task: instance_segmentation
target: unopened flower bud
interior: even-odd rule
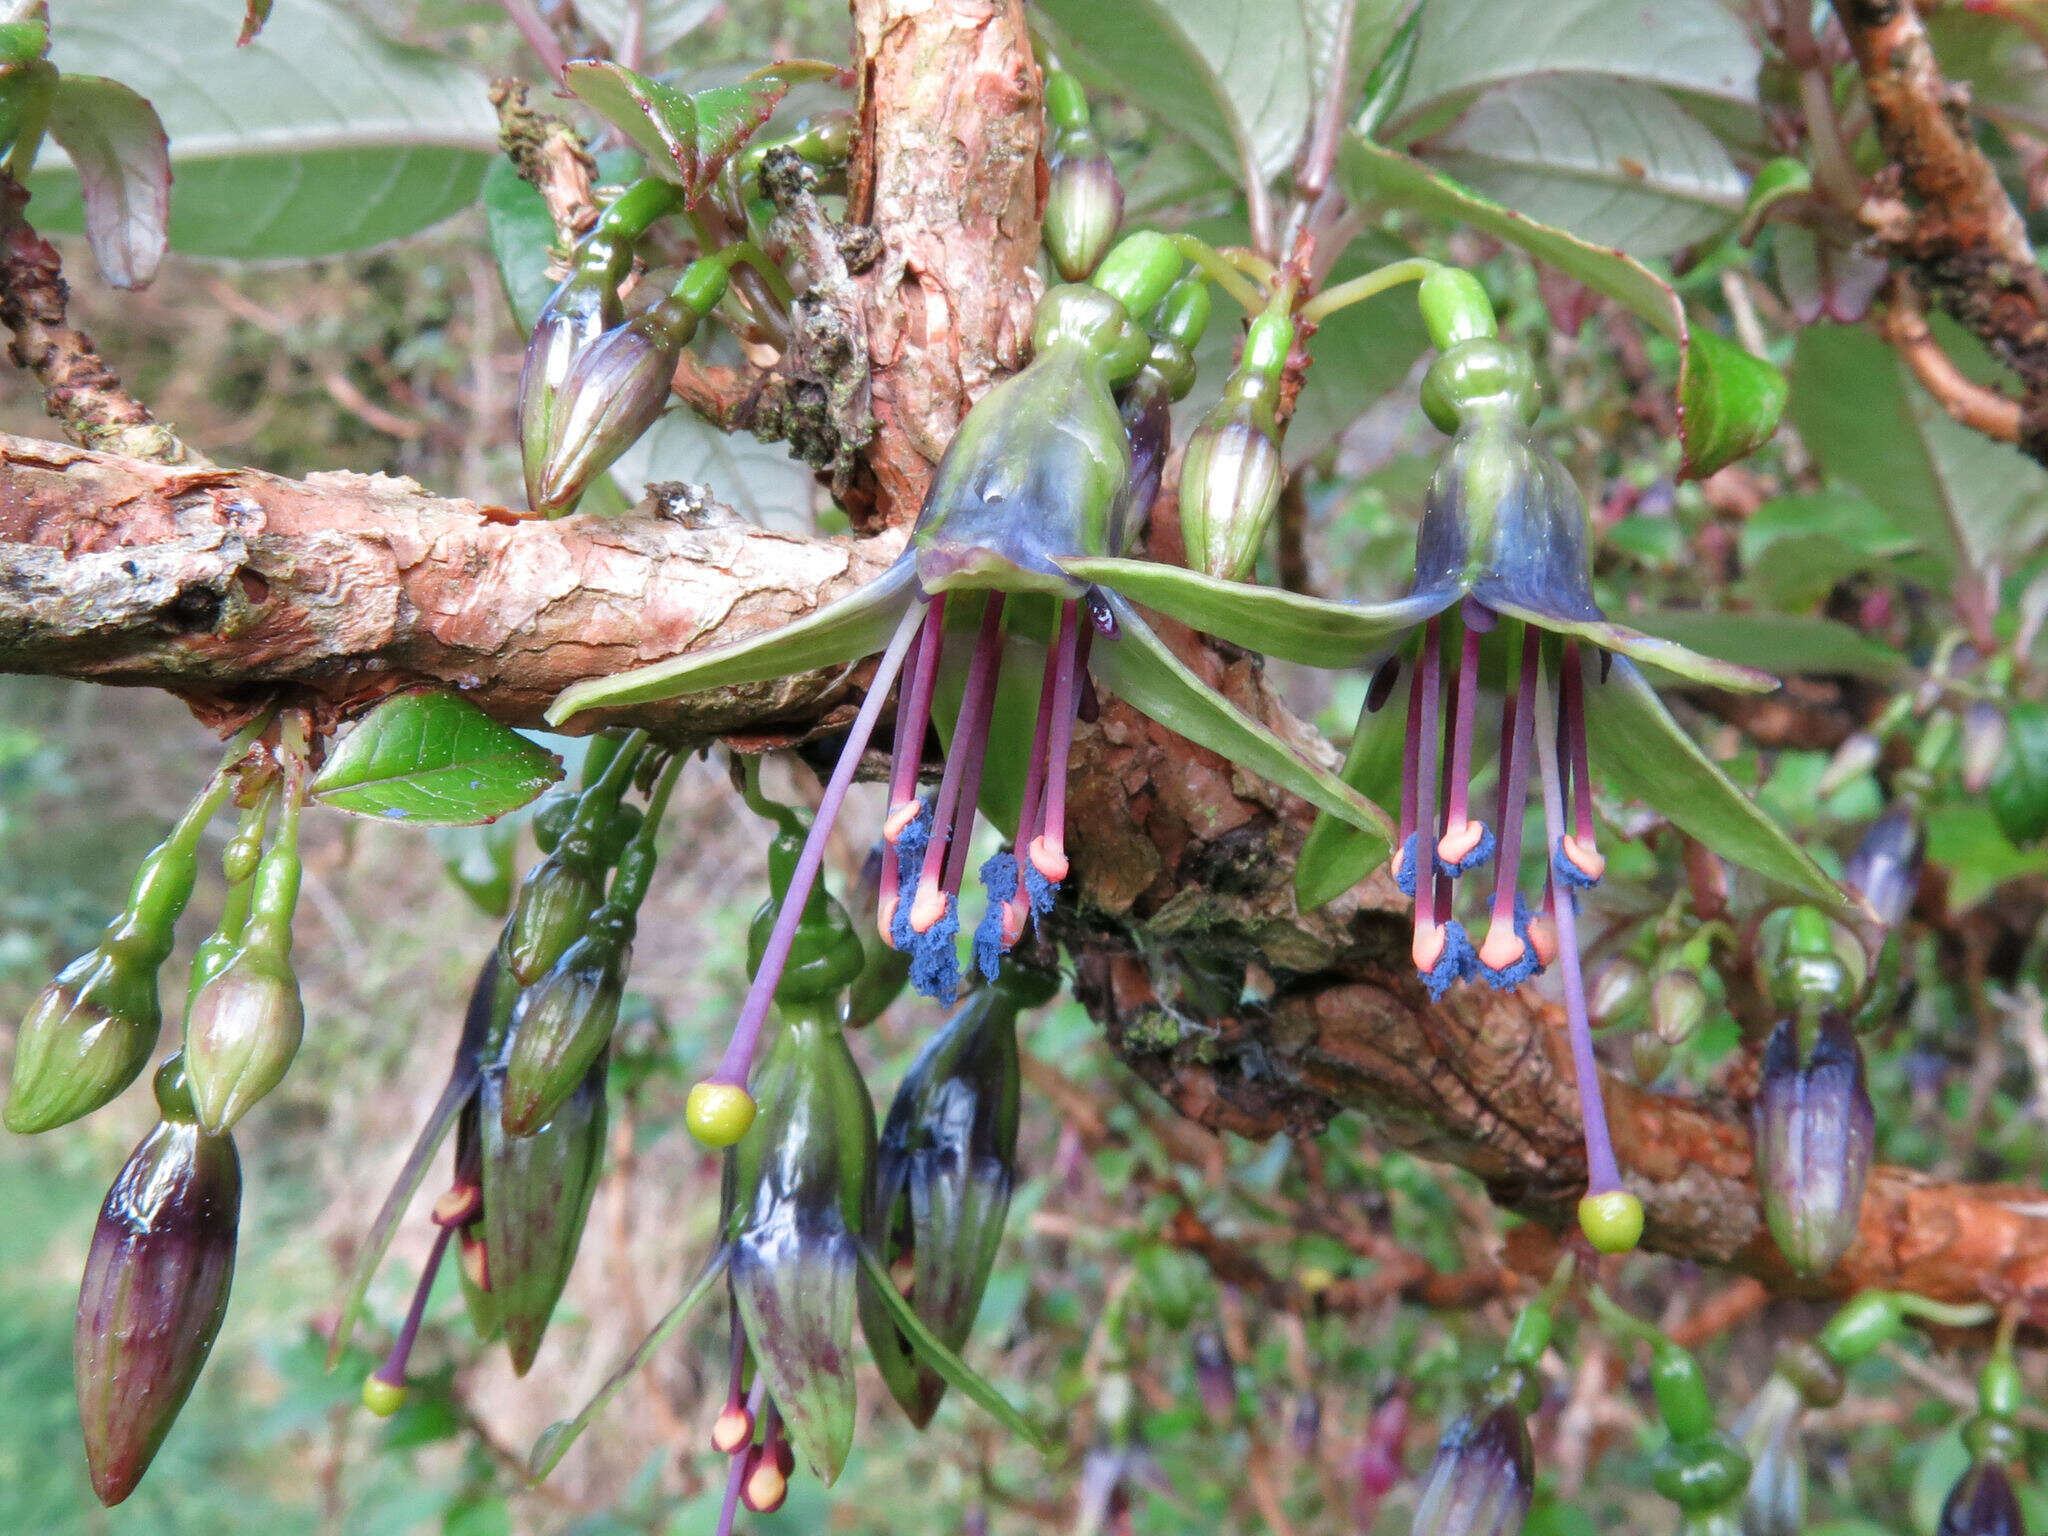
[[[1816,799],[1825,800],[1875,767],[1882,756],[1882,743],[1875,735],[1864,731],[1850,733],[1837,749],[1814,788]]]
[[[1042,240],[1060,274],[1068,282],[1081,282],[1094,271],[1114,240],[1122,218],[1123,194],[1115,169],[1093,127],[1085,97],[1074,77],[1055,71],[1046,80],[1046,107],[1053,129]]]
[[[1800,1274],[1817,1276],[1832,1268],[1853,1242],[1873,1150],[1874,1112],[1865,1084],[1861,1050],[1844,1017],[1832,1012],[1823,1017],[1810,1057],[1802,1063],[1797,1023],[1787,1019],[1773,1033],[1765,1049],[1753,1120],[1758,1181],[1767,1223],[1781,1251]]]
[[[1285,474],[1273,409],[1274,390],[1262,380],[1255,387],[1240,390],[1235,386],[1195,429],[1184,451],[1179,495],[1183,536],[1191,565],[1207,574],[1229,580],[1244,580],[1255,566],[1279,502]]]
[[[1237,1390],[1233,1363],[1222,1338],[1213,1329],[1205,1328],[1194,1334],[1191,1345],[1192,1362],[1199,1396],[1211,1421],[1220,1427],[1234,1421],[1237,1408]]]
[[[1489,1411],[1459,1419],[1446,1431],[1424,1481],[1411,1528],[1414,1536],[1517,1536],[1527,1516],[1533,1497],[1533,1449],[1521,1415],[1512,1404],[1502,1403]]]
[[[1981,1461],[1965,1472],[1955,1485],[1943,1506],[1936,1536],[2025,1536],[2025,1522],[2004,1466],[1996,1461]]]
[[[1654,1031],[1637,1031],[1630,1036],[1631,1065],[1636,1081],[1645,1086],[1653,1084],[1669,1064],[1673,1054],[1673,1047]]]
[[[27,1135],[69,1123],[111,1101],[131,1083],[146,1063],[161,1028],[154,968],[144,969],[115,954],[97,948],[67,966],[39,997],[21,1027],[15,1047],[13,1088],[3,1116],[8,1130]]]
[[[1406,1395],[1398,1391],[1389,1396],[1376,1407],[1368,1423],[1355,1463],[1360,1510],[1359,1530],[1369,1530],[1378,1504],[1399,1482],[1403,1474],[1402,1453],[1410,1417],[1410,1404]]]
[[[614,909],[606,906],[593,921],[591,930],[576,941],[540,980],[521,994],[511,1022],[501,1098],[504,1131],[511,1136],[528,1136],[554,1116],[610,1042],[616,1025],[630,951],[630,919],[603,920]]]
[[[1963,718],[1961,736],[1960,781],[1966,793],[1976,795],[1986,790],[2004,757],[2008,733],[2005,715],[1997,705],[1984,701],[1970,704]]]
[[[1674,1048],[1691,1039],[1705,1018],[1709,1001],[1704,986],[1695,974],[1687,970],[1672,968],[1660,972],[1652,983],[1650,993],[1650,1024],[1657,1038]]]
[[[1885,927],[1895,927],[1904,920],[1917,894],[1922,865],[1923,839],[1913,814],[1905,808],[1898,806],[1873,822],[1858,845],[1843,864],[1843,883],[1861,896]]]
[[[615,327],[582,349],[571,362],[554,404],[547,449],[535,479],[534,508],[546,517],[569,512],[593,480],[611,466],[652,426],[668,402],[672,373],[699,320],[694,309],[671,297]]]
[[[532,986],[548,974],[586,928],[602,897],[602,871],[594,862],[573,858],[559,849],[530,869],[515,893],[512,910],[500,940],[500,956],[507,972],[520,988]]]
[[[166,1121],[144,1140],[117,1177],[102,1208],[87,1259],[78,1307],[74,1340],[74,1373],[89,1468],[96,1496],[108,1507],[122,1502],[137,1485],[174,1422],[207,1359],[225,1314],[233,1272],[241,1184],[239,1162],[231,1139],[207,1135],[194,1124]]]
[[[621,309],[617,294],[618,275],[607,261],[579,261],[544,303],[524,354],[519,387],[519,415],[521,450],[529,502],[537,511],[542,503],[541,480],[560,392],[575,359],[601,336],[620,323]]]
[[[268,953],[245,948],[194,994],[185,1019],[185,1058],[201,1125],[216,1135],[229,1129],[283,1079],[303,1039],[304,1017],[298,982],[289,964]]]
[[[1805,1528],[1806,1469],[1801,1423],[1806,1406],[1797,1387],[1782,1374],[1774,1373],[1739,1417],[1734,1428],[1753,1466],[1742,1511],[1743,1536],[1799,1536]]]
[[[1862,945],[1845,929],[1812,907],[1780,908],[1767,917],[1759,932],[1759,961],[1768,979],[1770,993],[1777,1006],[1794,1015],[1846,1007],[1861,989],[1867,968]]]
[[[1608,962],[1596,975],[1587,999],[1589,1011],[1593,1019],[1602,1025],[1610,1026],[1619,1022],[1645,999],[1649,984],[1647,973],[1639,963],[1624,956]]]

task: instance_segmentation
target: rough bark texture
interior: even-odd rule
[[[500,718],[528,724],[565,684],[781,623],[876,573],[894,554],[952,424],[976,392],[1019,358],[1029,314],[1037,187],[1037,84],[1018,3],[861,0],[855,7],[873,158],[859,169],[857,200],[884,243],[865,285],[878,435],[868,452],[871,522],[895,531],[853,542],[792,540],[726,521],[710,506],[678,516],[532,523],[385,479],[334,474],[296,483],[250,471],[177,469],[21,439],[0,440],[0,668],[172,688],[218,699],[280,683],[312,689],[339,708],[419,678],[452,683]],[[1317,1127],[1341,1109],[1357,1109],[1380,1139],[1472,1169],[1507,1207],[1562,1226],[1583,1184],[1576,1101],[1560,1016],[1531,987],[1509,995],[1466,989],[1431,1007],[1405,962],[1401,900],[1381,875],[1312,915],[1295,909],[1290,872],[1311,819],[1308,808],[1110,700],[1077,742],[1069,821],[1076,872],[1054,926],[1078,966],[1078,989],[1126,1060],[1187,1117],[1253,1137]],[[1858,1244],[1820,1290],[1898,1285],[1950,1300],[1987,1295],[2048,1322],[2048,1211],[2031,1192],[1945,1185],[1889,1168],[1875,1173]],[[1759,1219],[1743,1105],[1659,1096],[1609,1083],[1617,1152],[1648,1209],[1647,1246],[1789,1282]],[[819,677],[635,711],[631,716],[675,736],[828,728],[859,679]],[[1187,660],[1242,707],[1326,762],[1330,750],[1271,694],[1256,663],[1165,627]]]

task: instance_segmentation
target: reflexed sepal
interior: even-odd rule
[[[1860,1047],[1846,1020],[1837,1013],[1824,1017],[1810,1056],[1802,1063],[1797,1024],[1789,1019],[1778,1024],[1765,1049],[1753,1120],[1758,1182],[1768,1226],[1781,1251],[1800,1274],[1817,1276],[1832,1268],[1854,1241],[1874,1144],[1874,1110],[1866,1088]]]
[[[1943,1506],[1936,1536],[2026,1536],[2024,1519],[2004,1466],[1992,1460],[1973,1465],[1955,1484]]]
[[[195,1125],[166,1121],[148,1136],[123,1167],[103,1205],[86,1262],[74,1335],[74,1374],[93,1488],[103,1504],[116,1505],[133,1491],[166,1436],[208,1357],[226,1311],[233,1272],[241,1183],[239,1161],[230,1138],[209,1136]]]

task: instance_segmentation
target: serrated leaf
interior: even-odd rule
[[[166,132],[150,102],[123,84],[96,76],[65,73],[56,83],[48,125],[49,133],[64,149],[79,177],[87,237],[100,273],[111,286],[132,290],[145,286],[154,275],[166,248],[170,210],[171,173]]]
[[[208,257],[307,258],[373,246],[417,233],[472,204],[496,149],[497,127],[481,76],[448,60],[387,41],[332,0],[292,0],[246,48],[235,46],[244,0],[100,0],[58,8],[52,46],[61,66],[144,86],[169,135],[175,189],[169,225],[171,250]],[[31,182],[39,228],[78,230],[84,223],[76,176],[61,156],[46,151]]]
[[[1306,30],[1299,0],[1135,0],[1108,6],[1097,0],[1043,0],[1034,10],[1058,36],[1061,61],[1095,89],[1114,94],[1145,110],[1157,123],[1189,139],[1235,180],[1248,163],[1269,179],[1292,162],[1308,124],[1310,93]]]
[[[1679,344],[1683,358],[1679,388],[1685,475],[1702,478],[1769,438],[1783,402],[1783,386],[1769,383],[1776,370],[1725,343],[1702,342],[1707,333],[1694,328],[1675,290],[1648,267],[1618,251],[1602,247],[1508,209],[1407,156],[1352,136],[1344,148],[1341,167],[1348,192],[1359,202],[1381,201],[1480,230],[1521,248],[1625,306]]]
[[[1594,775],[1624,796],[1642,800],[1722,856],[1841,914],[1857,916],[1854,903],[1777,824],[1738,788],[1671,716],[1641,673],[1629,660],[1616,658],[1606,680],[1584,689],[1586,720]]]
[[[1544,77],[1513,82],[1484,92],[1444,130],[1416,147],[1416,154],[1522,214],[1569,230],[1585,240],[1643,256],[1666,255],[1733,225],[1743,204],[1745,182],[1720,140],[1662,91],[1634,82],[1593,77]]]
[[[468,825],[489,820],[528,803],[563,776],[560,760],[451,692],[431,691],[400,694],[382,701],[339,742],[311,787],[312,798],[339,810],[421,825]]]

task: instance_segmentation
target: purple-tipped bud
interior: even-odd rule
[[[1861,1048],[1843,1015],[1824,1015],[1810,1058],[1801,1063],[1797,1025],[1789,1019],[1779,1024],[1766,1046],[1753,1120],[1757,1174],[1767,1223],[1781,1251],[1800,1274],[1819,1275],[1832,1268],[1853,1242],[1873,1150],[1874,1112],[1865,1084]]]
[[[1917,894],[1922,867],[1923,839],[1912,813],[1903,807],[1891,810],[1870,825],[1860,843],[1843,864],[1843,884],[1860,895],[1886,927],[1896,927],[1905,918]]]
[[[1650,1023],[1656,1037],[1670,1047],[1675,1048],[1692,1038],[1705,1018],[1709,1001],[1705,988],[1693,972],[1670,968],[1660,973],[1652,983],[1650,994]]]
[[[1194,1334],[1191,1344],[1192,1362],[1199,1396],[1211,1421],[1219,1426],[1227,1425],[1235,1420],[1237,1405],[1237,1391],[1234,1366],[1224,1341],[1215,1330],[1204,1328]]]
[[[1882,744],[1877,737],[1867,732],[1858,731],[1845,738],[1815,786],[1816,799],[1826,799],[1876,766],[1882,756]]]
[[[1957,1482],[1943,1506],[1937,1536],[2025,1536],[2024,1519],[2004,1467],[1996,1461],[1983,1461],[1971,1467]]]
[[[528,1137],[553,1118],[609,1044],[616,1026],[630,951],[617,922],[603,922],[605,908],[593,922],[591,931],[576,941],[540,980],[521,994],[512,1018],[501,1093],[502,1124],[507,1135]]]
[[[538,509],[541,503],[540,476],[546,457],[559,392],[576,357],[604,333],[619,324],[621,313],[615,284],[608,272],[579,266],[565,277],[543,306],[524,355],[519,388],[519,420],[523,465],[529,503]]]
[[[671,298],[609,330],[574,356],[554,403],[548,445],[535,480],[534,509],[547,517],[569,512],[593,480],[611,466],[654,424],[669,400],[671,378],[682,351],[696,327],[696,314],[687,306]]]
[[[210,1352],[227,1307],[234,1261],[240,1194],[240,1165],[231,1139],[206,1135],[195,1125],[167,1120],[144,1140],[118,1175],[103,1205],[86,1262],[74,1334],[75,1381],[91,1480],[102,1504],[117,1505],[134,1490],[175,1420]]]
[[[64,1125],[108,1103],[135,1080],[153,1049],[161,1026],[154,969],[140,967],[115,954],[97,948],[68,965],[37,999],[17,1036],[13,1066],[13,1085],[3,1118],[8,1130],[29,1135]]]
[[[268,954],[244,948],[220,971],[202,985],[189,1004],[185,1024],[185,1061],[201,1126],[217,1135],[230,1129],[252,1107],[277,1086],[289,1068],[303,1038],[304,1018],[298,983],[290,965]]]
[[[1423,1483],[1412,1526],[1412,1536],[1516,1536],[1528,1514],[1533,1495],[1533,1449],[1521,1414],[1510,1404],[1501,1404],[1482,1416],[1461,1418],[1445,1434]]]
[[[1965,792],[1973,795],[1983,793],[1988,787],[2004,757],[2008,733],[2006,717],[1996,704],[1980,701],[1969,706],[1964,715],[1961,732],[1960,779]]]
[[[1179,493],[1181,523],[1189,564],[1211,576],[1242,581],[1252,573],[1277,508],[1285,475],[1269,388],[1256,398],[1228,395],[1198,425],[1184,449]]]
[[[1115,239],[1122,217],[1124,197],[1115,168],[1092,127],[1061,132],[1048,159],[1049,177],[1043,227],[1043,242],[1061,276],[1068,282],[1081,282],[1095,270]]]
[[[1801,1423],[1806,1406],[1797,1387],[1783,1375],[1774,1373],[1739,1417],[1735,1428],[1752,1468],[1742,1511],[1742,1536],[1799,1536],[1805,1528],[1806,1468]]]

